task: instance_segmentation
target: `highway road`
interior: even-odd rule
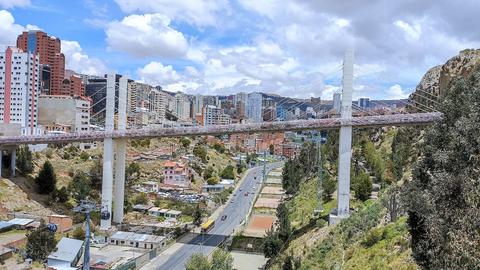
[[[181,270],[185,269],[185,264],[192,254],[197,253],[209,254],[244,221],[252,203],[260,191],[263,166],[258,166],[249,170],[244,180],[235,191],[235,196],[232,196],[230,201],[227,202],[223,210],[215,221],[215,227],[205,234],[201,235],[196,234],[183,244],[178,242],[173,245],[170,252],[167,250],[163,252],[141,269],[148,270],[152,269],[161,270]],[[280,167],[282,162],[266,164],[267,173],[273,169]],[[227,215],[226,220],[221,221],[222,215]],[[249,196],[244,196],[245,192],[249,192]]]

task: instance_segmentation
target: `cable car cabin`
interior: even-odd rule
[[[214,227],[215,223],[215,221],[211,219],[208,220],[204,223],[201,225],[201,232],[204,233],[209,231]]]
[[[102,220],[106,220],[110,219],[110,212],[106,211],[102,211],[101,214],[101,218]]]

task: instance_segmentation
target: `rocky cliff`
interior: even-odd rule
[[[410,100],[416,102],[416,107],[422,110],[429,110],[429,107],[435,107],[436,101],[445,94],[452,80],[458,77],[466,77],[470,75],[474,69],[480,66],[480,49],[468,49],[462,51],[456,56],[448,60],[445,64],[433,67],[425,74],[420,82],[417,86],[415,91],[410,95]]]

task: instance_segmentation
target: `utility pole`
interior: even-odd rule
[[[262,183],[265,183],[266,181],[266,151],[264,151],[263,169],[263,174]]]
[[[84,213],[86,216],[86,225],[84,253],[84,258],[82,270],[89,270],[90,268],[89,261],[90,263],[90,213],[93,211],[98,211],[98,207],[95,202],[87,200],[81,200],[79,205],[72,210],[75,212],[80,213]]]

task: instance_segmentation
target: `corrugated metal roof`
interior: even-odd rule
[[[134,233],[134,232],[117,231],[109,238],[112,240],[126,241],[145,242],[152,242],[157,243],[162,241],[166,238],[162,236],[160,236]]]
[[[15,225],[25,226],[34,221],[33,219],[25,219],[19,218],[15,218],[9,221],[8,222]]]
[[[52,259],[70,262],[73,262],[76,258],[76,257],[81,250],[83,245],[83,241],[69,238],[63,237],[56,246],[58,250],[52,253],[48,256],[48,259]]]
[[[12,224],[6,221],[0,221],[0,230],[1,230],[14,226],[14,224]]]

